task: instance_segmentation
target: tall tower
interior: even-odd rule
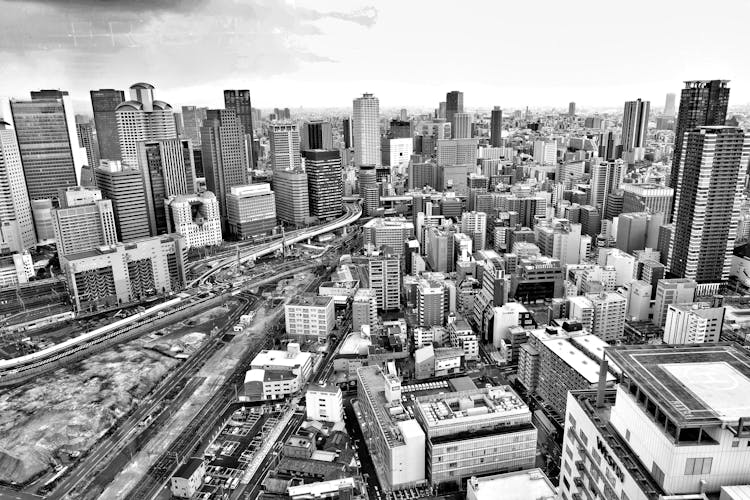
[[[86,166],[87,165],[93,169],[99,164],[99,151],[95,142],[92,123],[88,122],[76,122],[76,128],[79,146],[85,149],[87,160]]]
[[[724,125],[726,118],[730,88],[727,80],[713,80],[709,81],[686,81],[681,96],[678,118],[677,118],[673,159],[669,187],[677,187],[684,133],[698,127],[718,125]]]
[[[317,149],[332,149],[332,127],[330,122],[321,120],[311,121],[303,123],[301,133],[301,151]]]
[[[694,280],[699,283],[713,283],[728,280],[732,253],[737,232],[745,173],[750,157],[750,136],[737,127],[713,126],[704,126],[684,133],[682,142],[675,201],[674,234],[670,245],[669,268],[674,275]]]
[[[302,165],[300,153],[300,135],[296,125],[287,123],[287,124],[278,123],[272,125],[269,132],[271,163],[273,170],[299,169]]]
[[[665,105],[663,115],[670,117],[675,117],[675,101],[676,97],[674,93],[667,93],[666,98]]]
[[[147,83],[136,83],[130,87],[130,99],[118,105],[115,112],[116,116],[122,161],[131,165],[135,165],[137,161],[137,142],[164,139],[177,139],[177,131],[172,108],[168,103],[154,99],[153,93],[154,87]]]
[[[503,144],[502,139],[502,111],[499,106],[495,106],[491,112],[491,116],[490,143],[492,147],[502,147]]]
[[[446,94],[446,100],[445,117],[447,122],[451,123],[452,131],[452,138],[456,138],[454,116],[457,113],[463,113],[464,109],[463,102],[463,92],[457,91],[451,91]]]
[[[568,114],[570,116],[575,116],[576,112],[576,104],[575,102],[571,102],[569,103]]]
[[[25,180],[21,157],[15,133],[8,123],[0,120],[0,247],[6,247],[12,252],[22,252],[36,244],[36,240],[30,203]]]
[[[342,213],[343,175],[340,153],[336,150],[328,150],[316,149],[304,151],[305,163],[305,168],[308,178],[308,186],[310,214],[321,220],[333,219]]]
[[[629,101],[625,102],[623,118],[622,133],[622,143],[624,152],[630,152],[645,146],[645,142],[647,131],[650,108],[650,101],[642,101],[640,98],[635,101]]]
[[[117,228],[118,240],[124,242],[142,238],[152,236],[149,221],[149,213],[146,201],[146,194],[142,174],[136,165],[123,165],[121,161],[107,160],[102,160],[99,167],[95,169],[96,183],[104,198],[111,200]]]
[[[252,108],[250,91],[246,89],[240,90],[224,90],[224,98],[225,108],[234,110],[241,124],[244,134],[248,135],[252,138],[254,129]],[[257,153],[254,151],[250,151],[251,166],[254,167],[257,165]]]
[[[457,139],[464,139],[471,138],[472,126],[472,121],[470,113],[457,112],[453,116],[453,137]]]
[[[80,179],[81,169],[86,163],[86,150],[79,147],[73,109],[67,91],[44,90],[31,93],[31,101],[11,101],[11,109],[25,176],[29,199],[57,199],[59,189],[77,186]]]
[[[246,162],[246,153],[243,128],[239,119],[234,109],[225,109],[221,110],[208,110],[206,119],[201,130],[202,148],[202,162],[208,190],[212,191],[218,198],[222,220],[226,220],[226,194],[232,186],[248,184],[248,174]]]
[[[354,163],[357,168],[363,165],[374,165],[379,166],[381,162],[379,114],[379,100],[371,94],[365,93],[362,97],[354,99],[353,104],[352,124],[353,132]]]
[[[192,142],[193,147],[200,147],[201,142],[200,129],[206,117],[207,108],[203,107],[189,106],[183,106],[181,107],[184,130],[184,136],[190,139]]]
[[[118,105],[125,101],[125,96],[123,90],[105,89],[90,91],[92,105],[97,138],[99,146],[99,154],[100,158],[112,160],[121,160],[121,155],[116,115],[115,111]],[[97,165],[92,165],[95,169]]]
[[[274,172],[273,178],[273,191],[275,195],[276,209],[276,213],[279,220],[285,223],[292,225],[299,226],[303,225],[310,212],[309,207],[308,178],[306,173],[300,170],[282,170]]]

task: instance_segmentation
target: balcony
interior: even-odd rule
[[[576,460],[575,463],[576,468],[579,472],[585,470],[585,466],[582,460]]]

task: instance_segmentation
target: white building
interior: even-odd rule
[[[699,303],[671,304],[668,307],[663,339],[666,344],[687,344],[710,343],[718,342],[722,328],[725,311],[725,307],[711,307],[710,303],[700,302]]]
[[[393,254],[400,255],[404,253],[404,245],[407,240],[414,236],[414,224],[401,217],[390,217],[386,218],[374,218],[363,225],[363,246],[371,245],[376,250],[383,246],[388,246]]]
[[[118,105],[115,112],[120,146],[122,155],[122,162],[131,165],[137,165],[138,159],[138,143],[143,141],[178,138],[172,107],[164,101],[154,100],[153,92],[154,87],[147,83],[136,83],[130,87],[130,100]]]
[[[269,135],[271,162],[273,170],[292,170],[302,168],[302,159],[300,155],[300,135],[296,124],[280,124],[276,123],[271,125]]]
[[[35,271],[31,255],[27,251],[23,253],[16,253],[6,256],[0,256],[0,288],[11,287],[24,283],[28,283],[30,278],[35,276]]]
[[[557,158],[557,141],[547,141],[541,140],[539,141],[534,141],[533,146],[533,156],[536,163],[547,165],[552,165],[556,164]]]
[[[438,166],[449,165],[476,165],[477,153],[479,139],[473,138],[466,138],[462,139],[437,139],[437,162]]]
[[[408,166],[414,148],[413,143],[413,138],[395,138],[391,139],[385,138],[382,143],[382,165],[392,167],[392,171],[396,171],[403,174]]]
[[[308,296],[296,296],[285,307],[285,319],[287,335],[300,341],[311,340],[324,342],[335,326],[334,297]]]
[[[466,485],[466,500],[496,500],[500,498],[504,500],[555,500],[559,498],[556,489],[541,469],[536,468],[488,476],[470,478]]]
[[[190,458],[187,462],[180,466],[172,477],[170,483],[172,495],[179,498],[192,498],[201,486],[206,471],[206,467],[202,458]]]
[[[270,234],[276,226],[276,204],[275,195],[269,183],[257,183],[248,185],[232,186],[226,196],[227,210],[227,220],[230,234],[239,239],[243,239]]]
[[[288,343],[286,351],[268,350],[261,351],[251,362],[251,368],[246,374],[244,382],[244,397],[250,400],[270,400],[281,399],[302,389],[312,373],[313,365],[312,354],[300,351],[300,346],[296,343]]]
[[[211,191],[204,191],[203,193],[190,195],[179,195],[170,197],[168,204],[170,217],[168,221],[170,229],[184,237],[188,248],[221,245],[222,241],[221,222],[218,199]]]
[[[12,252],[23,252],[37,243],[30,202],[28,193],[18,144],[14,130],[8,123],[0,120],[0,247],[6,247]]]
[[[353,106],[352,120],[353,135],[352,140],[354,151],[354,163],[355,167],[359,167],[363,165],[381,165],[381,153],[379,111],[379,100],[371,94],[365,93],[362,97],[354,99]]]
[[[306,392],[306,413],[309,420],[323,421],[337,423],[343,421],[343,407],[342,392],[338,386],[330,384],[324,385],[311,385]]]
[[[473,242],[473,246],[475,250],[484,250],[486,245],[487,219],[487,213],[473,211],[471,212],[465,212],[461,218],[461,232],[470,236]]]
[[[479,359],[479,343],[476,335],[466,320],[461,317],[449,322],[448,327],[449,336],[452,347],[463,349],[465,360],[474,360]]]

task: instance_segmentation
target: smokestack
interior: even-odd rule
[[[608,370],[608,363],[606,359],[606,352],[602,358],[600,365],[599,378],[597,389],[596,407],[601,409],[604,405],[604,398],[606,387],[607,378]]]

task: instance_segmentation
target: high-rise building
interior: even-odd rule
[[[469,113],[458,112],[453,115],[453,123],[452,127],[454,139],[472,138],[472,115]]]
[[[408,181],[409,185],[409,189],[418,189],[420,190],[426,186],[436,188],[438,180],[438,168],[436,164],[432,163],[421,163],[411,162],[409,165]]]
[[[456,113],[463,113],[464,109],[463,102],[463,92],[457,91],[451,91],[446,94],[446,99],[445,118],[447,122],[451,124],[452,132],[452,138],[456,138],[454,117]]]
[[[254,126],[253,122],[251,98],[249,89],[241,90],[224,90],[224,99],[225,109],[233,109],[241,124],[244,133],[252,135]]]
[[[200,148],[201,142],[201,127],[203,126],[203,122],[206,118],[207,108],[203,107],[189,106],[182,106],[181,110],[185,137],[190,139],[194,148]]]
[[[327,220],[336,218],[341,214],[343,207],[342,199],[343,193],[343,172],[339,150],[333,150],[314,149],[304,151],[305,163],[305,169],[308,179],[309,206],[311,215],[321,220]]]
[[[378,304],[377,301],[377,296],[374,290],[370,288],[361,288],[354,294],[352,305],[352,330],[355,332],[360,332],[363,325],[367,325],[371,328],[376,325],[378,320],[377,311]]]
[[[441,101],[437,110],[437,116],[435,116],[439,119],[444,119],[446,118],[447,108],[447,102],[445,101]]]
[[[640,98],[635,101],[629,101],[625,102],[623,118],[622,133],[622,143],[624,152],[632,152],[638,150],[642,153],[644,147],[647,134],[650,106],[650,101],[642,101]],[[636,155],[638,159],[642,159],[642,154]]]
[[[379,166],[381,163],[380,140],[379,109],[379,100],[371,94],[365,93],[362,97],[354,99],[353,103],[352,126],[353,130],[352,143],[354,150],[354,164],[358,167],[362,165],[374,165]]]
[[[353,135],[352,118],[344,118],[342,121],[342,134],[344,141],[344,145],[346,149],[351,148],[353,143],[352,140]]]
[[[172,196],[192,194],[194,192],[195,174],[191,141],[187,139],[166,139],[157,141],[146,141],[137,143],[137,152],[138,164],[143,176],[151,235],[164,234],[168,232],[168,216],[165,201]]]
[[[664,327],[669,305],[673,304],[690,303],[694,302],[697,284],[694,280],[685,278],[678,278],[674,279],[659,279],[657,282],[653,319],[653,323],[657,326]]]
[[[115,112],[118,105],[125,101],[125,95],[123,91],[111,89],[90,90],[92,105],[100,158],[110,160],[122,160],[121,154],[117,122],[116,114]],[[98,164],[92,166],[95,168]]]
[[[685,81],[685,87],[681,93],[679,112],[676,125],[673,159],[669,186],[676,189],[678,185],[678,178],[685,132],[689,131],[701,126],[724,125],[726,120],[726,116],[730,91],[727,80],[713,80],[711,81]]]
[[[276,208],[275,195],[268,183],[258,183],[244,186],[232,186],[227,196],[227,214],[229,233],[237,239],[243,239],[266,235],[272,232],[276,225]]]
[[[667,217],[671,214],[674,195],[674,189],[656,184],[648,183],[641,184],[629,183],[622,183],[619,188],[623,191],[623,200],[622,213],[641,212],[664,213],[666,222],[670,223]]]
[[[274,171],[279,170],[298,169],[302,167],[302,162],[300,154],[300,136],[296,125],[287,123],[277,123],[272,125],[269,131],[270,153],[271,164]]]
[[[502,111],[499,106],[495,106],[491,112],[490,135],[490,143],[491,147],[503,147],[502,134]]]
[[[700,302],[699,303],[671,304],[668,307],[666,321],[664,328],[663,341],[668,344],[687,344],[714,343],[718,342],[722,329],[725,313],[725,307],[712,307],[711,303]]]
[[[275,195],[276,209],[277,216],[280,221],[287,224],[298,226],[304,225],[310,213],[309,206],[308,177],[306,173],[300,170],[280,170],[273,173],[273,191]]]
[[[137,142],[144,141],[166,139],[174,139],[178,136],[172,108],[168,103],[154,99],[153,91],[154,87],[147,83],[136,83],[129,88],[130,99],[118,105],[115,112],[116,116],[122,161],[131,164],[137,164]]]
[[[576,112],[576,103],[574,102],[570,102],[569,104],[568,111],[568,115],[571,116],[575,116]]]
[[[618,293],[610,292],[592,293],[583,296],[574,296],[569,299],[569,317],[582,323],[585,329],[605,342],[617,341],[623,339],[627,305],[627,299]]]
[[[53,209],[52,214],[57,252],[59,256],[71,255],[92,250],[100,246],[113,245],[117,243],[117,236],[115,219],[111,200],[103,200],[100,190],[75,187],[67,190],[61,194],[60,204],[61,208]]]
[[[222,220],[226,220],[226,194],[232,186],[248,185],[248,173],[246,159],[246,149],[242,125],[234,109],[224,109],[222,110],[208,110],[201,132],[202,163],[208,190],[213,192],[218,198]]]
[[[186,250],[195,247],[217,246],[222,244],[221,222],[217,198],[211,191],[205,191],[199,194],[180,194],[171,196],[166,202],[165,211],[168,211],[168,232],[181,235],[184,239]]]
[[[88,251],[60,257],[60,266],[66,277],[68,290],[75,311],[90,311],[132,303],[152,296],[181,290],[185,282],[185,264],[187,260],[187,252],[182,238],[176,235],[164,235],[159,237],[139,239],[126,244],[119,243],[115,245],[98,247]]]
[[[486,245],[487,217],[487,213],[473,211],[471,212],[466,212],[462,215],[461,222],[461,232],[471,237],[473,244],[474,250],[484,250]]]
[[[557,162],[557,142],[553,140],[549,141],[541,140],[533,142],[533,156],[536,163],[547,165],[555,165]]]
[[[404,172],[409,164],[413,148],[413,138],[383,138],[381,146],[382,166],[395,167],[395,170],[391,169],[391,171],[398,172]]]
[[[21,157],[14,129],[8,123],[0,120],[0,251],[6,248],[12,252],[23,252],[37,243],[30,202],[26,185]]]
[[[301,133],[301,151],[317,149],[322,149],[329,150],[333,148],[332,131],[332,126],[330,122],[321,120],[316,120],[303,123]]]
[[[466,139],[441,139],[437,140],[437,163],[439,166],[448,165],[476,165],[478,144],[479,140],[475,138],[470,138]]]
[[[400,309],[401,295],[401,278],[400,257],[396,255],[382,254],[384,255],[368,258],[368,265],[370,288],[374,289],[376,294],[378,309],[385,310],[396,310]]]
[[[663,114],[668,117],[674,117],[676,113],[675,104],[675,99],[676,97],[674,93],[667,93],[666,98],[665,105]]]
[[[135,165],[130,166],[124,165],[119,161],[101,160],[100,166],[94,171],[97,186],[101,191],[104,198],[111,200],[117,226],[118,241],[127,242],[137,239],[151,236],[149,213],[142,173]]]
[[[414,224],[403,218],[374,218],[363,225],[363,246],[372,246],[375,250],[380,249],[384,246],[388,247],[388,252],[395,255],[402,255],[404,252],[404,242],[414,236]]]
[[[417,285],[417,312],[418,324],[423,327],[442,326],[444,322],[445,311],[444,294],[443,287],[436,283],[431,282],[425,279],[420,281]]]
[[[405,119],[403,120],[391,120],[389,126],[388,137],[392,139],[409,139],[414,137],[413,129],[413,123]]]
[[[670,271],[676,276],[694,279],[699,283],[721,282],[728,280],[741,205],[741,199],[746,171],[750,157],[750,135],[737,127],[708,126],[685,132],[681,152],[677,182],[674,220],[675,230],[670,247],[669,263]]]
[[[31,101],[11,100],[11,107],[16,135],[22,161],[27,190],[30,199],[53,199],[57,197],[58,190],[79,185],[81,169],[86,163],[86,150],[79,147],[74,115],[70,98],[66,91],[50,91],[31,92]]]
[[[76,128],[79,146],[85,149],[87,162],[86,165],[94,169],[99,163],[99,151],[94,136],[94,128],[91,122],[76,122]]]

